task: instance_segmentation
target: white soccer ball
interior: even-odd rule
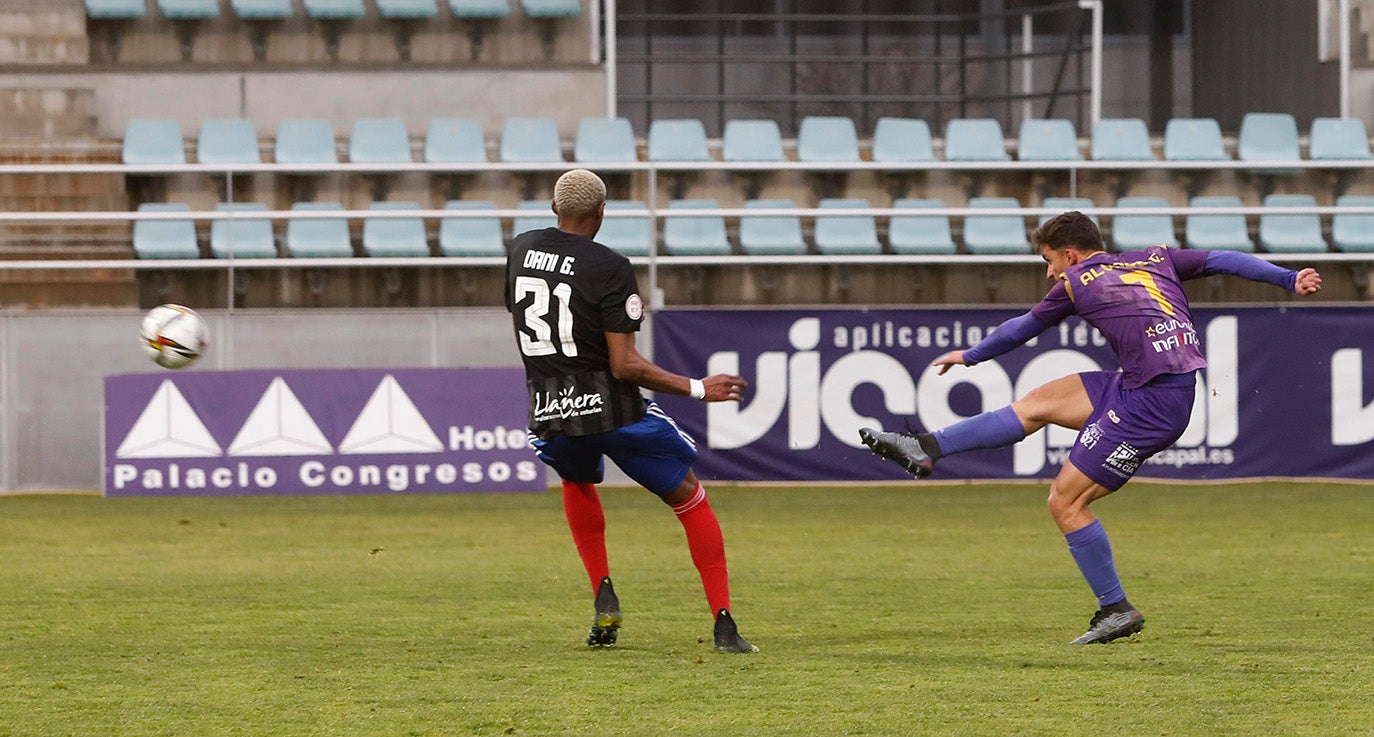
[[[144,318],[140,330],[140,343],[153,361],[164,368],[177,369],[188,366],[202,354],[206,347],[209,335],[206,323],[194,310],[184,306],[173,304],[164,304],[150,310]]]

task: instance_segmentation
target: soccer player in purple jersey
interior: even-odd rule
[[[1273,284],[1301,296],[1319,291],[1323,280],[1315,269],[1288,270],[1242,252],[1178,250],[1161,246],[1120,254],[1107,253],[1095,222],[1075,210],[1049,219],[1032,233],[1032,240],[1047,265],[1047,277],[1055,283],[1045,297],[1027,313],[1006,321],[973,348],[948,353],[933,362],[943,374],[955,365],[971,366],[1009,352],[1075,313],[1100,331],[1116,353],[1122,370],[1085,372],[1050,381],[1003,408],[978,415],[932,433],[892,433],[863,427],[860,438],[876,454],[901,465],[917,478],[927,477],[941,456],[1011,445],[1051,423],[1080,432],[1061,470],[1051,484],[1047,506],[1099,605],[1087,631],[1072,644],[1104,643],[1140,632],[1145,617],[1127,601],[1104,527],[1089,509],[1090,503],[1119,489],[1149,457],[1173,444],[1185,431],[1193,404],[1197,370],[1206,366],[1181,282],[1214,274],[1227,274]]]

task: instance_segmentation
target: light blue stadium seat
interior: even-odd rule
[[[533,18],[569,18],[581,15],[582,9],[580,0],[520,0],[520,4],[525,14]]]
[[[363,18],[366,14],[366,8],[362,0],[302,0],[306,15],[314,19],[334,20]]]
[[[409,136],[405,123],[400,118],[363,118],[355,121],[352,128],[349,144],[349,161],[356,163],[381,164],[409,163],[413,160]]]
[[[287,220],[285,243],[287,255],[299,258],[348,258],[354,255],[348,223],[344,218],[294,219]],[[336,202],[297,202],[292,207],[292,211],[343,211],[343,206]]]
[[[605,217],[595,240],[626,256],[646,256],[650,254],[653,244],[653,238],[647,206],[638,201],[616,200],[607,200],[606,205],[606,212],[631,212],[642,213],[642,216],[628,217]]]
[[[1169,161],[1223,161],[1231,158],[1226,152],[1220,127],[1217,121],[1211,118],[1177,118],[1167,121],[1164,138],[1164,158]]]
[[[579,123],[574,140],[574,160],[578,162],[638,162],[637,147],[632,127],[628,118],[584,118]]]
[[[289,18],[295,13],[291,0],[231,0],[231,7],[234,13],[238,18],[248,20],[264,20]]]
[[[888,236],[889,244],[893,252],[899,254],[954,254],[957,249],[951,234],[949,217],[944,215],[893,215],[889,223]],[[893,209],[932,209],[946,207],[940,199],[902,198],[893,202]]]
[[[450,9],[456,17],[469,19],[488,18],[504,18],[510,16],[511,12],[509,0],[449,0]]]
[[[543,163],[564,161],[558,130],[553,118],[510,118],[505,122],[500,143],[500,161],[508,163]]]
[[[705,128],[700,120],[692,119],[676,119],[672,120],[655,120],[650,124],[647,140],[647,153],[649,161],[711,161],[712,157],[710,153]]]
[[[1337,250],[1344,252],[1374,252],[1374,214],[1338,213],[1332,216],[1331,232],[1332,242]],[[1335,203],[1337,207],[1374,207],[1374,196],[1363,196],[1348,195],[1337,198]]]
[[[1017,158],[1022,161],[1074,161],[1082,159],[1073,122],[1065,119],[1028,119],[1023,121],[1019,129],[1017,148]]]
[[[185,146],[180,125],[177,121],[170,119],[133,119],[128,122],[122,146],[122,161],[126,164],[153,165],[186,163]]]
[[[724,218],[719,216],[707,217],[694,217],[672,216],[671,209],[719,209],[718,201],[711,199],[680,199],[668,202],[669,213],[664,218],[663,237],[665,252],[670,255],[728,255],[731,251]]]
[[[1248,234],[1244,215],[1212,215],[1188,214],[1185,219],[1185,240],[1187,247],[1195,249],[1214,250],[1232,250],[1250,252],[1255,251],[1255,246]],[[1197,196],[1190,200],[1190,207],[1242,207],[1242,202],[1238,196]]]
[[[1047,197],[1042,200],[1042,207],[1055,209],[1061,213],[1076,210],[1082,210],[1095,207],[1095,203],[1089,198]],[[1038,224],[1042,224],[1059,213],[1053,215],[1041,215],[1038,219]],[[1100,225],[1097,215],[1089,215],[1092,221]]]
[[[505,246],[500,219],[494,216],[478,218],[444,218],[440,220],[438,235],[438,246],[441,255],[455,257],[505,256]],[[468,211],[495,210],[495,203],[488,201],[455,201],[445,203],[445,209]]]
[[[423,152],[423,161],[431,163],[484,163],[488,161],[486,144],[480,124],[476,120],[463,119],[439,118],[431,120],[427,128]]]
[[[430,251],[425,232],[424,221],[419,217],[393,218],[380,218],[366,217],[363,222],[362,237],[362,247],[364,255],[376,257],[413,257],[430,256]],[[368,209],[374,211],[399,210],[415,210],[420,209],[416,202],[372,202]]]
[[[160,13],[167,19],[203,19],[219,17],[220,13],[218,0],[156,0]]]
[[[387,19],[427,19],[437,17],[438,11],[436,0],[375,0],[380,16]]]
[[[1258,231],[1259,241],[1265,251],[1273,253],[1321,253],[1329,250],[1321,231],[1320,217],[1316,214],[1275,214],[1265,213],[1260,215]],[[1270,194],[1264,198],[1263,207],[1317,207],[1315,196],[1304,194]]]
[[[824,254],[876,254],[881,252],[881,245],[877,237],[875,216],[862,215],[818,215],[815,220],[814,236],[817,252]],[[871,204],[866,198],[824,198],[818,204],[819,209],[853,209],[870,208]]]
[[[247,119],[234,118],[232,119],[208,119],[203,121],[197,141],[197,160],[203,164],[228,165],[237,164],[256,164],[262,162],[258,138],[253,122]]]
[[[797,147],[797,157],[799,161],[810,162],[854,162],[860,160],[857,132],[854,122],[849,117],[835,116],[808,116],[803,119],[798,132]]]
[[[763,216],[747,215],[740,218],[739,235],[741,250],[750,255],[801,254],[806,253],[806,245],[803,239],[800,216]],[[745,209],[791,209],[797,206],[790,199],[753,199],[745,202]]]
[[[274,157],[276,162],[287,164],[332,164],[338,162],[338,153],[332,123],[325,119],[305,118],[287,118],[279,123],[275,142]]]
[[[1009,161],[1010,157],[1007,152],[1000,123],[995,119],[952,119],[947,123],[945,133],[945,160],[950,161]]]
[[[267,205],[260,203],[222,203],[217,206],[218,211],[241,213],[246,217],[231,222],[226,220],[213,220],[210,231],[210,254],[217,258],[275,258],[278,254],[271,220],[264,218],[249,218],[254,213],[268,211]]]
[[[145,0],[85,0],[86,13],[89,18],[102,20],[111,19],[127,19],[142,18],[146,16],[147,11]]]
[[[1115,119],[1101,119],[1093,128],[1091,144],[1091,159],[1101,161],[1150,161],[1158,159],[1151,146],[1149,131],[1144,121],[1136,118],[1119,118]]]
[[[200,259],[200,251],[193,221],[188,218],[184,220],[139,220],[134,222],[132,244],[136,257],[143,259]],[[190,207],[183,203],[145,203],[138,206],[138,212],[190,212]]]
[[[1013,215],[970,215],[965,218],[963,236],[967,252],[977,255],[998,254],[1020,254],[1031,253],[1023,217]],[[1020,208],[1020,201],[1011,197],[975,197],[968,200],[967,208]]]
[[[935,160],[932,138],[928,123],[921,119],[883,117],[876,122],[872,140],[872,160],[876,162],[893,163],[929,162]]]
[[[1243,117],[1238,136],[1237,152],[1239,160],[1252,162],[1293,161],[1300,159],[1298,130],[1294,116],[1287,113],[1266,113],[1250,112]],[[1257,173],[1281,175],[1295,175],[1301,171],[1295,168],[1267,168],[1251,170]]]
[[[518,235],[528,231],[553,227],[557,226],[557,219],[552,211],[549,200],[523,200],[517,203],[516,209],[526,211],[530,214],[515,217],[513,221],[512,236]]]
[[[1309,137],[1309,158],[1313,160],[1358,160],[1371,158],[1370,144],[1364,120],[1360,118],[1317,118],[1312,121]]]
[[[727,120],[724,129],[722,143],[722,159],[728,162],[773,162],[786,160],[783,150],[780,129],[775,121],[762,119],[754,120],[741,120]]]
[[[1179,244],[1174,233],[1174,221],[1170,215],[1120,214],[1112,218],[1112,241],[1116,250],[1121,252],[1141,249],[1156,245],[1165,245],[1176,248]],[[1169,206],[1168,200],[1162,197],[1120,197],[1115,205],[1119,208],[1163,208]]]

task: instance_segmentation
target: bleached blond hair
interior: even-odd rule
[[[554,187],[553,200],[559,214],[577,217],[592,213],[606,200],[607,190],[603,181],[597,174],[585,169],[575,169],[564,173],[558,179]]]

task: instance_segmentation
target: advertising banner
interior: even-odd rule
[[[522,369],[396,369],[164,372],[105,377],[104,490],[108,496],[477,492],[546,490],[545,468],[526,443],[527,396]]]
[[[703,403],[684,397],[659,394],[657,400],[699,443],[698,474],[707,479],[848,481],[908,478],[898,466],[871,455],[858,438],[859,427],[938,429],[975,414],[1004,406],[1050,380],[1081,371],[1118,369],[1112,351],[1098,332],[1074,316],[1028,344],[975,367],[955,367],[942,377],[929,364],[947,351],[968,348],[1021,309],[817,309],[813,310],[665,311],[654,316],[654,359],[669,371],[697,377],[721,372],[742,374],[752,385],[741,403]],[[1264,477],[1312,477],[1374,479],[1374,310],[1367,308],[1194,308],[1195,327],[1209,366],[1200,372],[1191,424],[1175,446],[1154,456],[1140,470],[1137,477],[1186,480]],[[1064,461],[1078,433],[1051,426],[1008,448],[972,452],[940,460],[935,479],[1052,478]]]

